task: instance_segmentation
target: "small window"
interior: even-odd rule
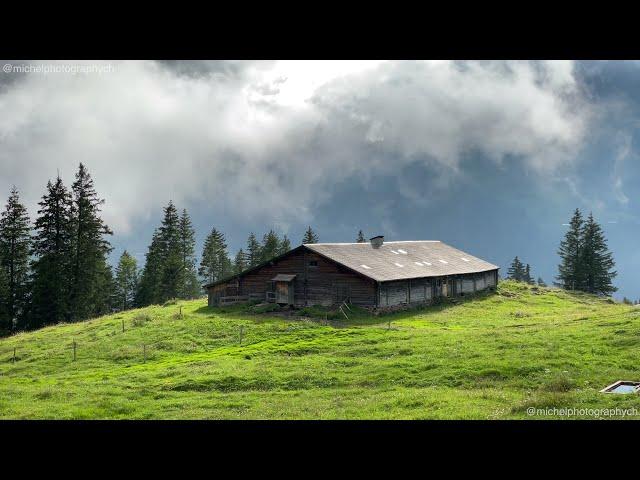
[[[318,267],[318,261],[316,260],[311,260],[308,262],[308,266],[311,267]]]

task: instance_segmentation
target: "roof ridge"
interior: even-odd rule
[[[361,245],[359,244],[366,245],[370,245],[370,242],[366,241],[367,242],[326,242],[308,243],[303,245],[307,246],[314,245]],[[439,240],[402,240],[398,241],[386,241],[382,244],[409,243],[443,243]]]

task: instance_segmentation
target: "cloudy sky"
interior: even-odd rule
[[[105,202],[104,216],[114,231],[114,260],[126,247],[141,260],[168,199],[189,210],[197,227],[199,244],[213,225],[226,233],[232,254],[243,245],[250,230],[262,235],[269,227],[288,234],[296,245],[307,225],[313,225],[323,241],[353,241],[359,228],[367,235],[384,234],[388,240],[439,239],[502,266],[504,271],[515,254],[532,265],[533,273],[551,283],[556,272],[556,250],[574,208],[592,211],[604,228],[617,262],[619,294],[640,299],[640,253],[636,247],[640,226],[637,201],[640,184],[635,134],[640,116],[640,64],[632,62],[347,61],[51,62],[4,61],[0,79],[0,194],[4,199],[14,183],[33,213],[47,181],[59,173],[69,185],[79,162],[86,163]]]

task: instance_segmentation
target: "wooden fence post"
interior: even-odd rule
[[[182,312],[182,306],[179,307],[179,313],[181,319],[183,317]]]
[[[76,361],[76,342],[74,339],[73,344],[73,361]]]
[[[123,334],[125,330],[125,323],[123,318],[122,320],[122,330]]]
[[[146,344],[143,344],[143,363],[146,363]]]
[[[243,334],[244,325],[243,327],[241,324],[239,332],[239,341],[240,345],[242,344]]]
[[[16,349],[14,346],[13,353],[13,363],[17,362],[16,361]]]

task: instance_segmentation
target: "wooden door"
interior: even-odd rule
[[[286,282],[276,282],[276,303],[287,304],[289,303],[289,284]]]

